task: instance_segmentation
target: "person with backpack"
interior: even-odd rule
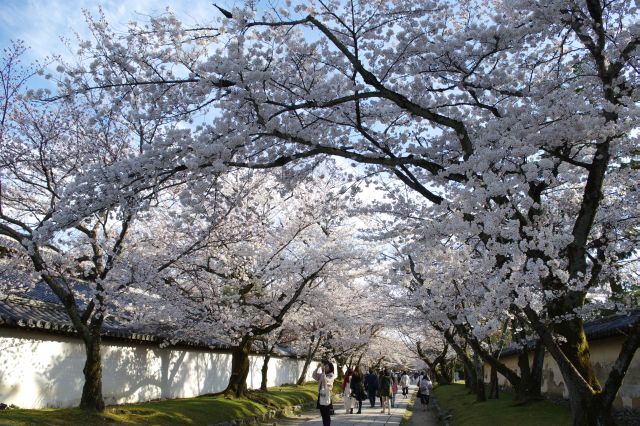
[[[418,383],[419,393],[420,398],[422,406],[426,409],[429,403],[430,397],[430,392],[433,387],[433,385],[428,375],[423,373]]]

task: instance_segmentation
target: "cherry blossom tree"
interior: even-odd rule
[[[28,91],[31,79],[42,73],[40,68],[22,68],[19,62],[25,50],[19,43],[4,52],[1,75],[3,110],[1,132],[0,175],[0,245],[2,249],[1,283],[3,291],[20,295],[31,286],[43,284],[49,288],[61,302],[73,326],[84,343],[87,357],[83,371],[85,379],[79,406],[91,410],[103,411],[101,347],[103,327],[115,316],[122,322],[130,317],[128,302],[120,300],[133,280],[132,269],[142,270],[130,256],[151,238],[139,220],[156,195],[150,194],[135,200],[123,200],[112,208],[96,210],[93,214],[80,218],[70,227],[59,226],[53,216],[65,192],[71,189],[79,176],[89,171],[96,176],[116,161],[126,161],[140,154],[171,121],[170,117],[155,115],[149,120],[137,119],[120,110],[115,102],[107,96],[78,95],[51,102],[39,101],[48,94],[48,90]]]
[[[123,194],[136,194],[174,177],[193,179],[231,167],[267,168],[296,165],[285,169],[302,175],[313,157],[331,155],[361,164],[361,172],[400,181],[428,203],[413,210],[415,198],[407,199],[400,193],[389,194],[395,210],[413,211],[413,217],[438,221],[413,231],[427,242],[455,235],[458,241],[479,248],[478,268],[490,277],[485,286],[520,320],[529,323],[559,365],[568,387],[575,424],[611,423],[611,405],[640,341],[640,323],[634,325],[605,384],[598,383],[591,364],[583,323],[590,310],[586,295],[600,289],[615,291],[624,282],[618,261],[636,250],[637,206],[637,170],[630,165],[637,154],[638,74],[638,9],[633,2],[507,0],[499,2],[347,2],[319,0],[258,14],[250,7],[234,9],[210,27],[188,28],[170,15],[152,20],[148,26],[132,25],[127,35],[119,38],[102,19],[91,22],[96,41],[83,45],[88,65],[67,69],[69,91],[115,94],[125,101],[131,93],[143,92],[189,119],[210,113],[200,126],[169,133],[142,157],[113,167],[107,179],[88,175],[68,198],[71,209],[58,211],[56,223],[71,224],[97,210],[114,205]],[[98,201],[82,205],[72,200],[89,196]]]
[[[326,324],[325,329],[330,330],[323,346],[328,358],[336,361],[338,378],[342,378],[344,367],[354,367],[367,362],[366,356],[371,346],[383,330],[391,325],[385,323],[386,319],[377,308],[375,303],[378,298],[378,289],[372,286],[370,274],[376,274],[375,265],[367,265],[358,270],[354,270],[345,276],[334,278],[327,295],[328,304],[323,308],[322,317]],[[364,251],[368,260],[375,256],[375,248],[369,245]]]
[[[3,111],[1,127],[0,182],[0,227],[1,245],[9,250],[7,269],[24,271],[22,278],[33,284],[42,280],[60,300],[85,346],[87,359],[83,370],[85,378],[80,404],[84,408],[102,410],[104,406],[101,389],[100,334],[109,310],[109,293],[113,286],[117,286],[111,278],[112,271],[119,268],[118,261],[127,244],[127,233],[135,214],[124,207],[98,211],[76,223],[74,227],[62,230],[46,241],[40,239],[41,230],[52,222],[52,214],[69,184],[92,165],[102,167],[123,158],[129,147],[128,133],[113,115],[103,117],[102,122],[95,122],[90,104],[75,99],[53,104],[44,104],[30,100],[26,93],[30,71],[20,71],[19,60],[24,50],[19,44],[10,52],[5,51],[2,68],[2,93]],[[88,285],[90,289],[88,294],[79,288]],[[4,283],[14,287],[15,282]]]
[[[406,322],[400,330],[400,337],[410,353],[415,357],[419,358],[428,366],[430,373],[432,379],[441,385],[450,384],[453,380],[453,369],[456,358],[456,355],[444,337],[443,333],[428,325],[422,315],[417,318],[406,316]]]
[[[304,305],[315,306],[314,289],[325,286],[327,280],[342,276],[357,263],[356,251],[352,244],[344,213],[337,203],[341,193],[333,188],[327,179],[317,179],[314,183],[300,184],[292,191],[276,192],[276,182],[270,174],[251,171],[240,171],[219,177],[215,191],[198,194],[188,191],[194,199],[183,205],[173,236],[165,241],[164,256],[172,259],[167,262],[151,261],[158,265],[156,279],[146,278],[145,286],[154,285],[153,293],[163,294],[163,300],[174,300],[176,316],[171,320],[176,338],[206,342],[211,339],[229,344],[233,352],[231,377],[226,391],[239,397],[246,391],[246,380],[249,369],[249,354],[258,338],[280,333],[286,321],[289,328],[294,324],[288,318]],[[153,323],[157,319],[152,315],[145,320]],[[176,257],[175,253],[188,253],[188,255]]]

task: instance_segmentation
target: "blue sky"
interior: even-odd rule
[[[207,22],[220,15],[210,1],[192,0],[138,0],[134,1],[112,0],[0,0],[0,47],[4,48],[10,44],[10,40],[22,39],[31,50],[29,59],[41,59],[52,54],[59,54],[65,56],[70,54],[60,38],[64,37],[74,42],[76,32],[82,37],[87,37],[87,31],[82,10],[86,9],[96,15],[101,6],[110,24],[116,27],[123,27],[131,20],[145,20],[147,15],[162,13],[168,7],[187,23]],[[217,4],[229,8],[243,3],[239,0],[216,0]]]

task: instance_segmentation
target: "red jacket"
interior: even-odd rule
[[[344,391],[346,388],[347,383],[349,383],[351,375],[351,374],[346,373],[348,374],[345,374],[342,385],[342,390]]]

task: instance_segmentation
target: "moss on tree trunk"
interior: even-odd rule
[[[97,334],[85,339],[85,346],[86,358],[83,370],[85,381],[82,392],[80,404],[80,408],[100,412],[104,411],[105,406],[102,393],[102,374],[101,351],[101,336]]]

